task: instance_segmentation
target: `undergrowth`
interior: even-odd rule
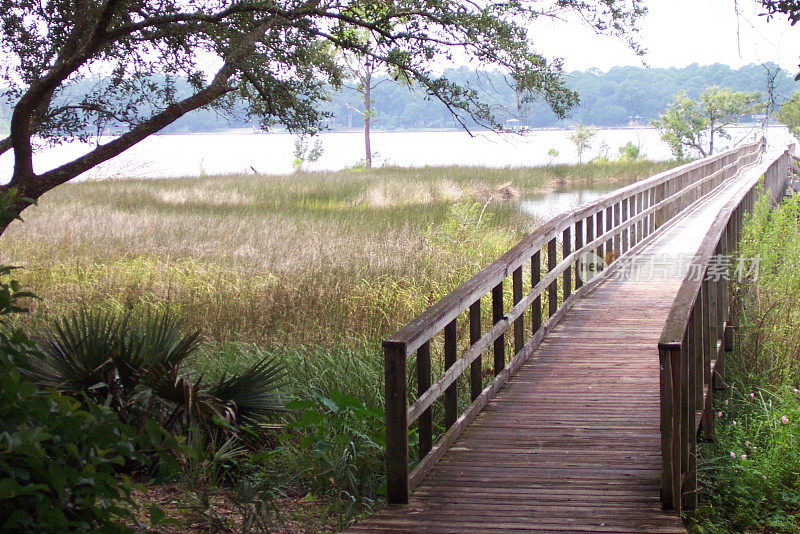
[[[739,250],[744,257],[758,258],[758,269],[736,289],[740,300],[739,321],[734,352],[728,354],[726,365],[727,389],[715,397],[716,421],[716,442],[701,444],[698,466],[701,488],[699,508],[687,517],[695,532],[800,532],[800,389],[800,345],[797,335],[800,318],[800,197],[796,196],[770,211],[766,196],[760,199],[745,226]]]

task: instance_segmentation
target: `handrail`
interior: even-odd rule
[[[579,255],[591,251],[609,259],[613,268],[617,257],[629,254],[651,238],[654,232],[668,224],[680,213],[760,156],[763,144],[758,141],[656,175],[608,194],[569,213],[557,216],[527,236],[507,252],[384,341],[387,439],[387,496],[391,503],[407,502],[410,491],[528,355],[546,332],[554,326],[579,295],[591,289],[602,277],[581,281],[576,265]],[[431,339],[440,332],[444,333],[444,374],[431,384]],[[444,397],[446,433],[435,448],[432,442],[432,405],[439,397]],[[457,410],[457,380],[470,367],[470,407],[459,417]],[[417,354],[417,400],[409,408],[407,390],[407,359],[415,350]],[[419,465],[409,477],[408,428],[416,422],[419,428]],[[458,356],[457,320],[465,312],[469,313],[469,348]],[[482,377],[482,354],[492,345],[494,357],[494,379],[484,388]],[[481,299],[491,293],[492,327],[481,333]],[[512,309],[504,310],[504,280],[512,276]],[[506,361],[505,332],[513,327],[514,351],[511,361]],[[524,316],[530,309],[532,338],[526,342]],[[529,273],[531,290],[523,296],[523,269]]]
[[[578,207],[575,211],[553,217],[532,233],[527,236],[511,249],[413,320],[400,330],[385,340],[384,344],[404,343],[409,352],[416,350],[422,343],[420,340],[430,329],[439,330],[465,310],[499,281],[510,276],[511,272],[524,262],[529,250],[543,247],[547,241],[558,234],[565,225],[582,218],[587,218],[602,209],[607,209],[620,201],[637,193],[642,193],[679,176],[714,163],[728,156],[732,153],[758,147],[761,141],[757,141],[732,150],[705,159],[696,161],[660,173],[609,193],[595,200]]]
[[[495,340],[500,337],[515,320],[519,318],[535,299],[540,297],[546,288],[551,284],[584,253],[594,250],[606,241],[608,237],[602,236],[584,245],[566,256],[515,305],[506,313],[502,320],[496,324],[468,349],[425,393],[421,395],[413,405],[408,408],[407,415],[407,425],[411,426],[421,414],[435,402],[444,390],[454,382],[466,370],[466,366],[470,364]],[[662,201],[621,224],[614,230],[620,232],[636,224],[671,202],[677,201],[685,192],[702,185],[707,181],[715,178],[724,168],[704,178]],[[742,165],[743,155],[733,164],[737,166]]]
[[[725,351],[732,348],[731,307],[728,301],[729,277],[708,273],[714,257],[720,255],[727,256],[733,252],[740,238],[745,213],[754,207],[757,188],[762,172],[754,172],[718,213],[692,260],[673,303],[659,341],[660,368],[662,481],[661,492],[662,506],[666,509],[694,508],[697,503],[696,449],[698,425],[702,427],[705,437],[712,438],[714,431],[714,417],[711,390],[716,385],[721,385]],[[794,157],[792,145],[788,150],[762,164],[765,188],[774,203],[784,192]],[[698,412],[702,413],[701,420],[697,420]]]

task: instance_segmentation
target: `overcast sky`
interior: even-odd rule
[[[555,27],[550,24],[536,26],[532,36],[539,50],[549,56],[564,57],[566,70],[584,70],[595,66],[605,71],[614,66],[646,64],[653,67],[679,67],[694,63],[704,64],[723,63],[737,68],[750,63],[775,62],[792,73],[797,73],[800,60],[800,24],[792,28],[784,17],[775,17],[769,22],[759,14],[764,12],[755,0],[738,0],[738,17],[734,0],[651,0],[647,2],[649,13],[640,23],[640,41],[649,52],[642,58],[638,57],[619,40],[599,38],[590,31],[577,24]]]

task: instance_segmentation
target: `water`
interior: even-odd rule
[[[558,215],[569,211],[583,204],[596,200],[607,193],[617,188],[627,185],[627,183],[623,182],[609,186],[585,187],[575,189],[563,188],[550,192],[544,193],[535,197],[521,200],[519,204],[520,209],[540,220],[546,221]]]
[[[90,178],[127,177],[153,178],[236,173],[287,173],[292,171],[294,139],[289,133],[264,133],[240,132],[151,136],[114,159],[85,174]],[[415,167],[420,166],[464,165],[497,167],[542,165],[552,161],[547,152],[552,148],[560,152],[554,163],[577,163],[576,147],[568,140],[571,130],[534,130],[526,135],[480,133],[472,137],[464,131],[377,132],[372,135],[372,149],[378,153],[375,163]],[[605,149],[611,158],[618,156],[618,148],[630,141],[650,160],[665,160],[671,157],[668,146],[661,141],[659,132],[651,127],[601,129],[592,142],[592,148],[582,156],[585,161],[597,156]],[[324,151],[322,159],[308,166],[309,170],[337,170],[351,166],[363,158],[363,134],[359,132],[321,134]],[[91,150],[94,145],[72,142],[36,151],[33,167],[38,174],[51,169]],[[792,138],[785,126],[773,126],[768,129],[768,140],[776,145],[789,143]],[[761,132],[757,127],[736,127],[728,129],[734,138],[728,144],[751,138]],[[10,151],[0,157],[0,182],[7,180],[13,167],[13,155]]]

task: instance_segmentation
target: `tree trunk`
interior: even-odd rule
[[[710,123],[710,141],[708,155],[709,156],[713,155],[714,149],[714,141],[715,125],[713,119]]]
[[[372,168],[372,157],[370,137],[371,117],[371,65],[367,67],[365,76],[364,91],[364,126],[365,148],[365,164],[366,168]]]

